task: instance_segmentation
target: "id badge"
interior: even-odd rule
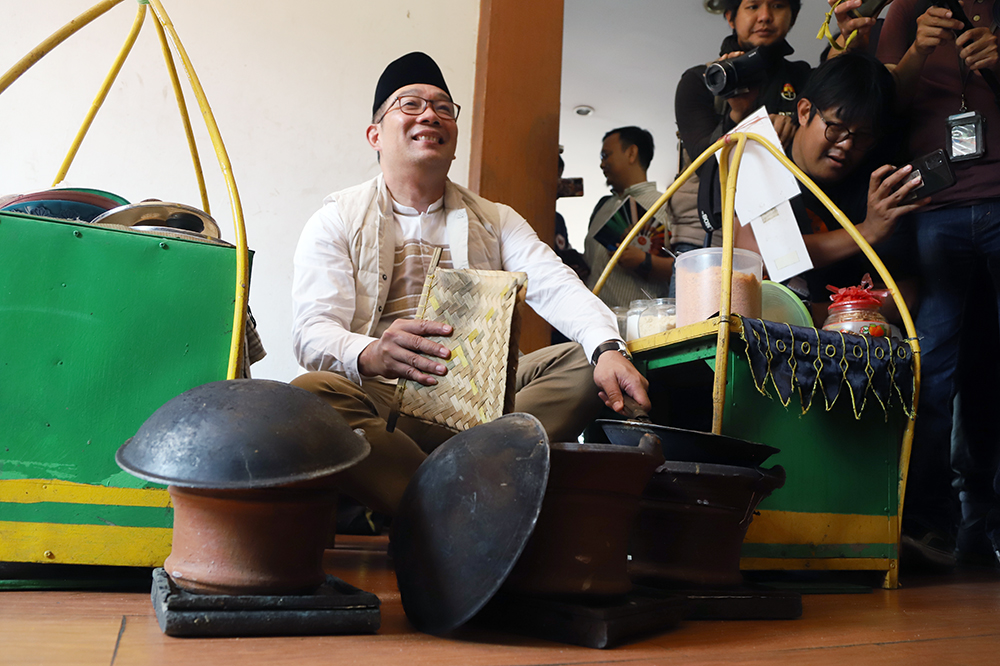
[[[948,130],[949,140],[947,144],[949,158],[951,162],[975,159],[984,155],[986,151],[984,132],[984,118],[977,110],[948,116],[946,123]]]

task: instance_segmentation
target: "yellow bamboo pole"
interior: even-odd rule
[[[53,181],[53,187],[57,185],[63,181],[79,149],[97,114],[104,102],[126,59],[131,51],[142,27],[146,14],[146,5],[140,3],[132,26],[126,40],[113,63],[98,92]]]
[[[201,198],[203,210],[210,215],[211,213],[206,184],[202,167],[189,115],[177,71],[162,24],[157,20],[154,24],[161,46],[165,62],[175,95],[192,159]]]
[[[229,192],[237,243],[236,296],[234,306],[233,329],[228,372],[227,376],[231,379],[239,376],[243,361],[243,333],[246,322],[249,274],[249,262],[243,213],[236,183],[232,171],[232,167],[217,124],[200,81],[188,56],[160,0],[149,0],[157,19],[167,32],[174,47],[180,56],[194,93],[197,99],[210,136]]]
[[[70,36],[124,0],[102,0],[86,11],[77,16],[47,38],[9,69],[0,79],[0,94],[4,91],[27,70],[61,43]]]
[[[720,163],[720,183],[723,193],[723,217],[722,221],[723,243],[719,313],[720,320],[718,329],[713,390],[713,414],[712,433],[721,435],[725,400],[725,392],[728,375],[728,360],[730,333],[734,238],[734,229],[735,217],[734,212],[736,187],[739,166],[748,135],[740,133],[728,137],[735,142],[735,146],[728,144],[723,148]],[[730,166],[730,154],[732,154],[732,162]]]

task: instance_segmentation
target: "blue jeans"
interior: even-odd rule
[[[904,523],[916,521],[952,533],[958,513],[951,488],[953,475],[950,457],[952,421],[952,403],[955,392],[955,375],[960,345],[961,327],[975,324],[974,304],[967,298],[975,266],[986,264],[993,288],[991,298],[1000,293],[1000,199],[994,199],[981,204],[916,213],[907,221],[916,237],[921,285],[921,303],[916,323],[921,350],[921,385],[916,428],[906,493]],[[998,353],[991,345],[983,348],[982,353]]]

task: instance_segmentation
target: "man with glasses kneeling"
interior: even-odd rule
[[[386,432],[386,421],[398,377],[433,386],[445,372],[450,350],[426,337],[452,333],[448,325],[414,319],[431,255],[440,247],[442,267],[522,271],[528,274],[526,303],[574,342],[552,346],[523,356],[518,364],[515,409],[538,416],[552,441],[573,441],[604,404],[622,412],[625,392],[648,410],[647,382],[631,364],[614,315],[513,209],[486,200],[447,179],[457,143],[459,105],[454,103],[440,69],[426,53],[410,53],[389,64],[378,81],[367,139],[378,155],[381,175],[361,185],[330,195],[304,227],[294,258],[293,303],[293,343],[300,365],[311,371],[292,382],[321,396],[344,416],[352,428],[363,428],[373,450],[367,459],[338,476],[340,489],[380,513],[394,515],[407,483],[427,454],[453,433],[401,417],[394,432]]]
[[[890,148],[894,94],[893,78],[883,65],[872,57],[858,52],[850,52],[827,61],[812,73],[797,103],[795,120],[798,126],[787,154],[798,167],[817,184],[874,248],[896,278],[896,268],[903,273],[901,261],[906,258],[905,244],[910,238],[899,234],[892,236],[900,217],[926,204],[930,199],[906,201],[908,195],[922,184],[919,176],[907,181],[912,168],[908,165],[898,169],[886,163],[885,157]],[[815,269],[805,273],[812,302],[829,304],[827,285],[843,287],[859,284],[866,272],[876,273],[855,242],[813,194],[800,184],[802,195],[792,200],[792,206]],[[758,250],[751,228],[737,225],[735,239],[737,247]]]

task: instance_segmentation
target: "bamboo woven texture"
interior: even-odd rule
[[[454,328],[451,336],[432,336],[428,338],[449,348],[452,356],[444,363],[449,370],[431,387],[413,381],[400,380],[396,398],[397,410],[399,414],[459,431],[493,420],[513,410],[520,319],[517,305],[524,300],[526,273],[482,270],[433,268],[426,278],[416,317],[446,323]]]

